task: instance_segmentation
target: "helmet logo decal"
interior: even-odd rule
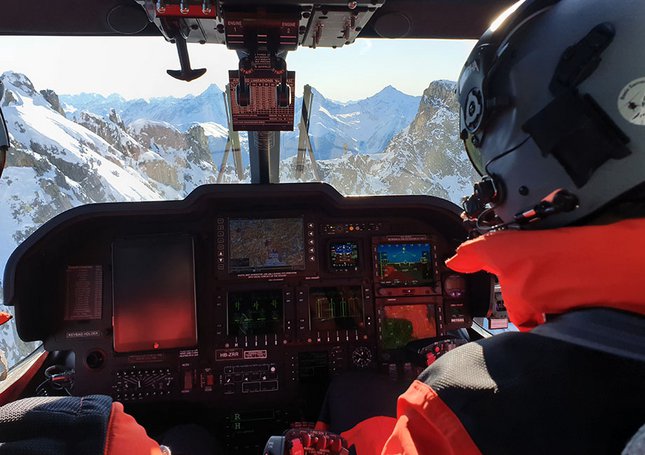
[[[618,109],[620,113],[629,123],[641,126],[645,126],[645,77],[636,79],[627,84],[621,91],[618,100]]]

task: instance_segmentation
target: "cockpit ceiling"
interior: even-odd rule
[[[130,34],[141,36],[157,36],[161,34],[154,24],[148,22],[143,9],[133,0],[52,0],[44,2],[32,2],[20,1],[4,2],[0,16],[0,35],[118,36],[123,34],[115,30],[131,30]],[[360,38],[442,38],[446,39],[467,38],[478,38],[499,13],[512,4],[515,0],[386,0],[385,4],[377,10],[369,24],[360,33]],[[277,5],[285,2],[258,0],[253,2],[236,2],[246,4]],[[336,3],[332,1],[314,3]]]

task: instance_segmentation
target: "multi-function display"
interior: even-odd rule
[[[228,294],[228,336],[246,336],[270,334],[277,334],[283,332],[283,299],[282,290],[273,290],[242,292],[233,292]]]
[[[431,286],[435,283],[433,282],[432,263],[432,247],[430,243],[422,242],[424,243],[384,243],[378,244],[376,248],[377,272],[377,276],[381,285],[386,287],[409,286]]]
[[[304,223],[302,218],[280,218],[278,219],[230,219],[229,224],[229,272],[234,273],[247,273],[284,270],[289,271],[305,269]]]
[[[188,347],[196,346],[197,342],[193,242],[192,238],[187,236],[164,236],[117,240],[113,244],[112,252],[113,266],[114,344],[115,352],[129,352]]]
[[[309,300],[312,330],[322,331],[335,330],[353,330],[362,327],[364,314],[363,307],[363,301],[360,286],[340,286],[342,287],[312,288],[309,291]]]
[[[419,339],[437,337],[435,309],[435,305],[429,304],[417,304],[415,305],[388,305],[383,307],[382,338],[382,347],[385,349],[396,349],[405,346],[408,342]]]

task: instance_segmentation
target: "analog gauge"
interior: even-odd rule
[[[352,355],[352,362],[355,367],[360,368],[365,368],[369,367],[372,362],[372,354],[371,350],[367,347],[358,347],[353,350]]]
[[[444,291],[446,295],[452,298],[460,298],[464,296],[466,291],[466,282],[464,277],[457,275],[449,275],[444,281]]]

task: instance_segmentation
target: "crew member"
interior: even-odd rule
[[[144,428],[137,423],[133,417],[125,413],[123,405],[106,396],[98,395],[92,395],[84,397],[34,397],[11,402],[0,407],[0,454],[57,454],[118,455],[126,454],[139,455],[170,455],[170,450],[148,437]],[[0,381],[7,379],[8,367],[4,353],[0,349]],[[9,313],[0,312],[0,326],[13,319]],[[14,383],[5,393],[12,393],[12,387],[20,387]],[[56,376],[49,379],[56,382]]]
[[[645,129],[645,2],[639,0],[529,0],[515,5],[482,36],[469,57],[458,81],[461,135],[472,162],[483,178],[463,205],[469,221],[486,234],[463,244],[447,265],[463,274],[485,269],[499,277],[509,316],[522,333],[508,333],[468,344],[443,356],[423,373],[398,400],[396,426],[382,454],[569,454],[620,453],[645,420],[645,297],[642,286],[645,263]]]

